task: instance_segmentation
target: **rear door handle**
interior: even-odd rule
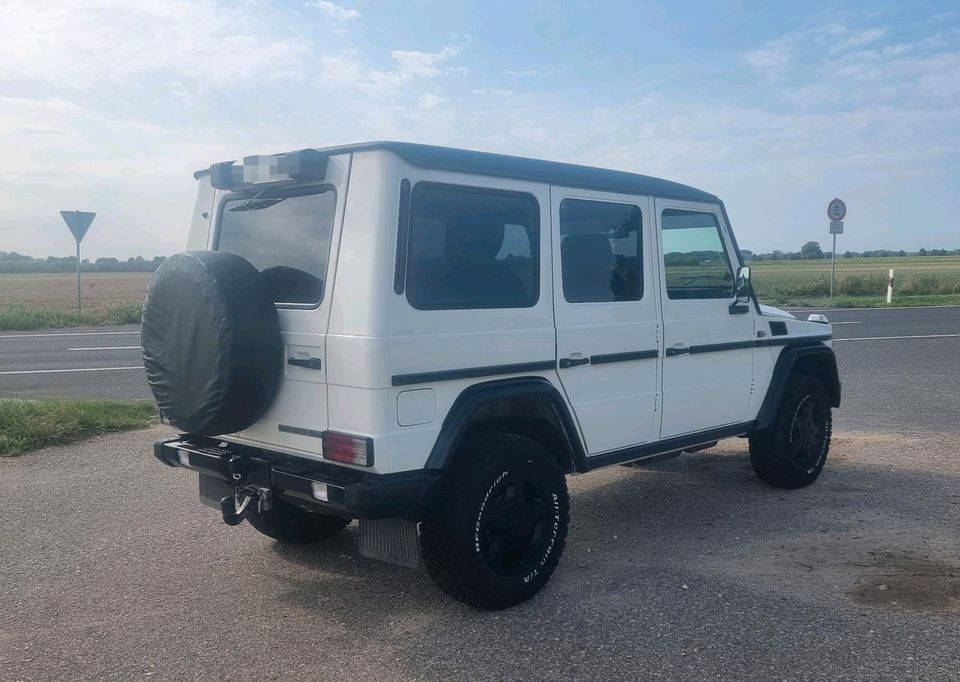
[[[308,369],[319,370],[323,367],[320,358],[309,357],[311,358],[288,358],[287,364],[306,368]]]
[[[690,352],[689,348],[681,344],[676,344],[671,347],[667,347],[665,350],[665,356],[675,356],[684,354],[688,354]]]
[[[590,362],[589,357],[585,357],[581,358],[563,358],[559,360],[559,368],[567,368],[589,364]]]

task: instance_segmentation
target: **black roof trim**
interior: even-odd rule
[[[396,141],[372,141],[316,149],[321,152],[331,154],[383,150],[394,153],[412,165],[425,168],[541,182],[555,185],[629,194],[647,195],[695,202],[718,203],[719,199],[713,194],[676,182],[628,172],[484,152]]]
[[[526,180],[553,184],[629,194],[649,195],[716,204],[718,198],[714,195],[683,184],[648,176],[627,172],[565,163],[453,148],[394,141],[375,141],[320,149],[323,152],[350,152],[382,149],[393,152],[409,163],[419,167]]]

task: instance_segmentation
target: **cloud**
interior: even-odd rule
[[[748,66],[756,70],[769,80],[777,80],[782,77],[792,60],[792,39],[788,37],[769,41],[757,48],[747,51],[743,56],[743,62]]]
[[[872,28],[864,30],[850,33],[846,37],[830,46],[831,53],[838,53],[855,48],[861,47],[878,41],[885,37],[887,33],[887,28]]]
[[[213,81],[263,77],[298,63],[311,52],[311,44],[295,32],[269,23],[268,11],[254,5],[232,7],[210,0],[169,0],[147,3],[131,3],[124,0],[46,0],[42,2],[14,0],[5,4],[0,29],[0,81],[34,83],[79,91],[101,83],[137,82],[146,77],[202,79]]]
[[[399,76],[404,79],[412,77],[430,77],[439,74],[441,65],[460,54],[461,48],[454,46],[448,46],[437,52],[414,51],[404,50],[395,50],[391,52],[391,56],[397,64]]]
[[[342,21],[351,21],[360,19],[362,15],[358,10],[344,7],[328,0],[314,0],[316,1],[307,3],[307,7],[314,7],[320,10],[323,14],[332,19]]]
[[[430,79],[449,71],[453,72],[461,68],[448,63],[462,52],[462,48],[455,46],[447,46],[436,52],[405,50],[394,50],[390,52],[393,68],[383,69],[370,66],[358,50],[346,50],[338,54],[322,57],[319,62],[318,81],[322,83],[334,83],[381,98],[394,96],[397,88],[401,85],[415,79]]]

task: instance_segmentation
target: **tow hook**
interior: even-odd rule
[[[270,480],[262,476],[263,472],[251,467],[247,459],[233,455],[227,462],[227,468],[233,481],[234,495],[224,497],[219,501],[224,522],[229,525],[234,526],[243,522],[249,513],[251,503],[256,502],[258,512],[262,513],[270,511],[272,504],[272,491],[270,487],[259,485],[249,482],[250,478]]]
[[[259,513],[270,511],[272,504],[272,492],[270,488],[250,485],[242,488],[238,488],[233,496],[226,496],[221,499],[220,506],[224,522],[228,525],[234,526],[243,522],[249,513],[251,503],[255,502]]]

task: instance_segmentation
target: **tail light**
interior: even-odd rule
[[[374,462],[373,440],[371,438],[347,435],[328,431],[324,433],[322,439],[324,459],[349,464],[361,466],[372,466]]]

